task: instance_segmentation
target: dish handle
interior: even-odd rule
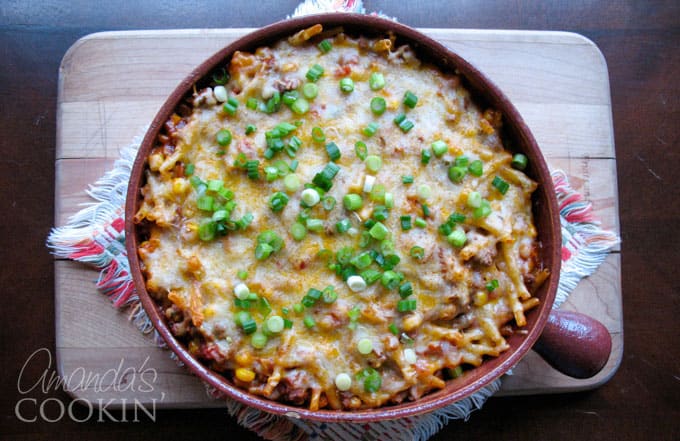
[[[581,379],[590,378],[600,372],[607,362],[611,353],[612,343],[610,334],[604,325],[595,319],[580,313],[570,311],[552,310],[542,333],[533,348],[546,362],[559,371],[571,377]]]

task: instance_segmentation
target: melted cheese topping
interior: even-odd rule
[[[420,63],[407,46],[389,52],[390,40],[354,39],[341,34],[329,38],[333,48],[325,54],[303,36],[249,53],[236,52],[227,65],[230,79],[225,88],[238,105],[234,116],[224,109],[222,92],[210,87],[194,93],[190,117],[173,116],[149,158],[142,204],[135,221],[148,225],[149,236],[139,249],[149,291],[165,306],[174,333],[188,341],[190,351],[252,393],[316,409],[326,407],[337,409],[366,408],[417,398],[444,385],[444,379],[459,366],[478,366],[485,356],[496,356],[509,347],[503,336],[512,320],[523,326],[525,309],[535,305],[523,280],[535,278],[535,230],[532,223],[531,196],[537,185],[513,167],[499,133],[502,116],[492,110],[482,111],[474,103],[457,76]],[[267,135],[281,122],[293,123],[295,128],[280,138],[286,145],[294,135],[302,142],[294,156],[298,181],[309,185],[330,161],[325,145],[333,141],[340,150],[339,169],[328,192],[319,192],[338,201],[332,210],[320,203],[309,209],[300,201],[303,188],[286,192],[283,177],[269,170],[272,180],[265,179],[265,167],[291,165],[285,148],[269,157]],[[317,64],[323,68],[316,97],[308,100],[309,110],[300,116],[284,104],[270,114],[266,110],[283,91],[296,89],[301,97],[308,69]],[[392,253],[400,258],[392,270],[401,282],[391,289],[380,280],[355,293],[343,279],[370,269],[380,274],[389,270],[379,262]],[[226,207],[227,199],[205,186],[214,180],[233,193],[232,222],[252,214],[253,221],[243,229],[233,225],[215,233],[215,212]],[[387,206],[380,189],[392,194],[393,206],[386,210],[387,239],[380,241],[370,236],[371,218]],[[262,260],[255,257],[259,234],[271,229],[283,240],[283,247]],[[466,232],[463,246],[451,245],[440,229],[454,212],[465,217],[448,226]],[[295,241],[290,227],[307,217],[320,220],[324,226]],[[357,141],[366,143],[368,154],[382,158],[382,168],[372,173],[354,151]],[[330,285],[338,298],[328,304],[322,298],[303,308],[309,289],[323,290]],[[337,255],[343,248],[353,256],[371,251],[371,265],[360,269]],[[400,285],[410,282],[415,309],[400,312]],[[364,207],[353,212],[343,208],[343,197],[349,193],[361,195]],[[278,191],[290,199],[281,211],[272,211],[269,199]],[[274,314],[286,319],[282,332],[267,331],[265,323]],[[374,115],[369,105],[373,97],[385,98],[386,112]],[[414,127],[405,134],[392,120],[402,112]],[[258,161],[258,179],[248,178],[243,159]],[[463,158],[484,163],[481,177],[469,172]],[[252,294],[245,302],[234,295],[234,287],[243,282]],[[385,87],[372,91],[369,80],[373,73],[383,74]],[[449,179],[449,169],[458,164],[466,174],[458,183]],[[256,323],[256,333],[245,333],[242,310]],[[475,212],[472,199],[481,196],[491,213]],[[355,88],[350,94],[340,90],[339,80],[351,77]],[[225,128],[231,132],[231,143],[219,145],[216,134]],[[431,143],[442,140],[448,146],[440,157],[432,153]],[[418,96],[414,109],[402,103],[407,90]],[[314,142],[311,130],[317,126],[325,132],[325,143]],[[370,122],[379,124],[376,134],[367,138],[362,131]],[[510,185],[504,195],[491,183],[497,177]],[[348,373],[352,384],[337,388],[335,378]],[[350,230],[339,234],[335,225],[346,218],[351,224]],[[402,228],[401,216],[410,216],[411,229]],[[422,151],[430,151],[431,161],[423,165]],[[206,195],[217,205],[205,210]],[[402,176],[412,176],[413,183],[404,183]],[[248,272],[245,281],[238,278],[238,272]],[[257,129],[246,136],[250,123]],[[365,192],[373,181],[373,195]],[[418,217],[427,223],[415,226]]]

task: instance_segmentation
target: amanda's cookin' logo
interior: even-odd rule
[[[15,417],[24,422],[34,422],[40,420],[48,422],[56,422],[66,418],[78,422],[82,422],[95,418],[99,422],[109,421],[120,422],[138,422],[142,418],[148,418],[155,422],[156,414],[156,403],[164,400],[165,392],[154,393],[154,384],[158,375],[156,370],[149,366],[149,356],[138,366],[125,366],[125,359],[121,358],[118,364],[102,373],[89,371],[82,367],[77,367],[68,376],[60,377],[52,365],[52,354],[48,348],[39,348],[31,354],[22,367],[17,380],[17,390],[22,396],[15,405]],[[40,393],[46,395],[51,391],[63,391],[74,394],[79,391],[87,391],[88,395],[104,394],[108,397],[119,392],[135,398],[101,398],[93,399],[75,398],[65,403],[60,398],[50,397],[40,397]],[[45,367],[36,378],[30,378],[28,372],[32,371],[36,365]]]

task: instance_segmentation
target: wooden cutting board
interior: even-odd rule
[[[76,42],[64,57],[60,71],[56,160],[56,226],[64,225],[80,204],[91,200],[83,191],[106,171],[135,136],[141,136],[165,98],[187,73],[214,52],[250,30],[248,29],[117,32],[93,34]],[[425,29],[421,30],[450,47],[494,80],[516,105],[534,133],[551,167],[565,170],[573,186],[594,204],[595,212],[605,228],[619,232],[615,156],[607,65],[597,46],[583,37],[572,33],[478,30]],[[57,370],[73,384],[82,384],[73,395],[99,403],[139,402],[164,407],[200,407],[225,405],[208,397],[201,382],[173,362],[168,351],[158,348],[151,336],[141,334],[128,319],[129,312],[116,311],[105,296],[94,289],[98,273],[82,264],[56,259],[55,272]],[[604,370],[593,379],[575,380],[558,373],[531,351],[503,382],[501,395],[567,392],[594,388],[606,382],[620,366],[623,346],[619,248],[611,252],[596,273],[579,284],[563,308],[587,313],[604,323],[613,337],[613,352]]]

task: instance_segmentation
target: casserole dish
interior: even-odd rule
[[[560,252],[560,235],[559,216],[548,169],[537,145],[517,111],[502,93],[479,72],[466,62],[437,43],[407,27],[374,17],[342,14],[329,14],[286,21],[269,26],[246,36],[220,51],[191,73],[168,99],[153,122],[143,142],[132,172],[126,209],[126,234],[132,274],[139,296],[154,325],[170,347],[189,368],[201,378],[233,398],[262,410],[279,414],[294,412],[302,417],[330,421],[359,420],[368,421],[412,415],[432,410],[470,395],[510,369],[537,341],[546,322],[553,302],[559,276]],[[527,313],[525,332],[511,334],[507,339],[509,349],[496,357],[485,360],[480,367],[467,371],[465,375],[447,381],[445,388],[419,398],[415,401],[373,409],[362,409],[354,411],[312,410],[299,408],[254,396],[236,387],[225,377],[203,365],[172,335],[167,322],[153,298],[149,296],[138,253],[144,234],[133,221],[140,208],[140,190],[144,183],[144,172],[148,165],[147,160],[162,127],[187,95],[223,62],[237,51],[251,51],[290,36],[315,24],[328,28],[341,26],[348,35],[378,36],[392,33],[399,44],[407,44],[414,49],[420,59],[435,65],[443,71],[455,71],[459,73],[476,102],[498,110],[503,116],[504,137],[514,152],[523,153],[528,159],[527,174],[539,184],[532,198],[533,215],[538,237],[538,260],[550,276],[533,294],[540,304]]]

